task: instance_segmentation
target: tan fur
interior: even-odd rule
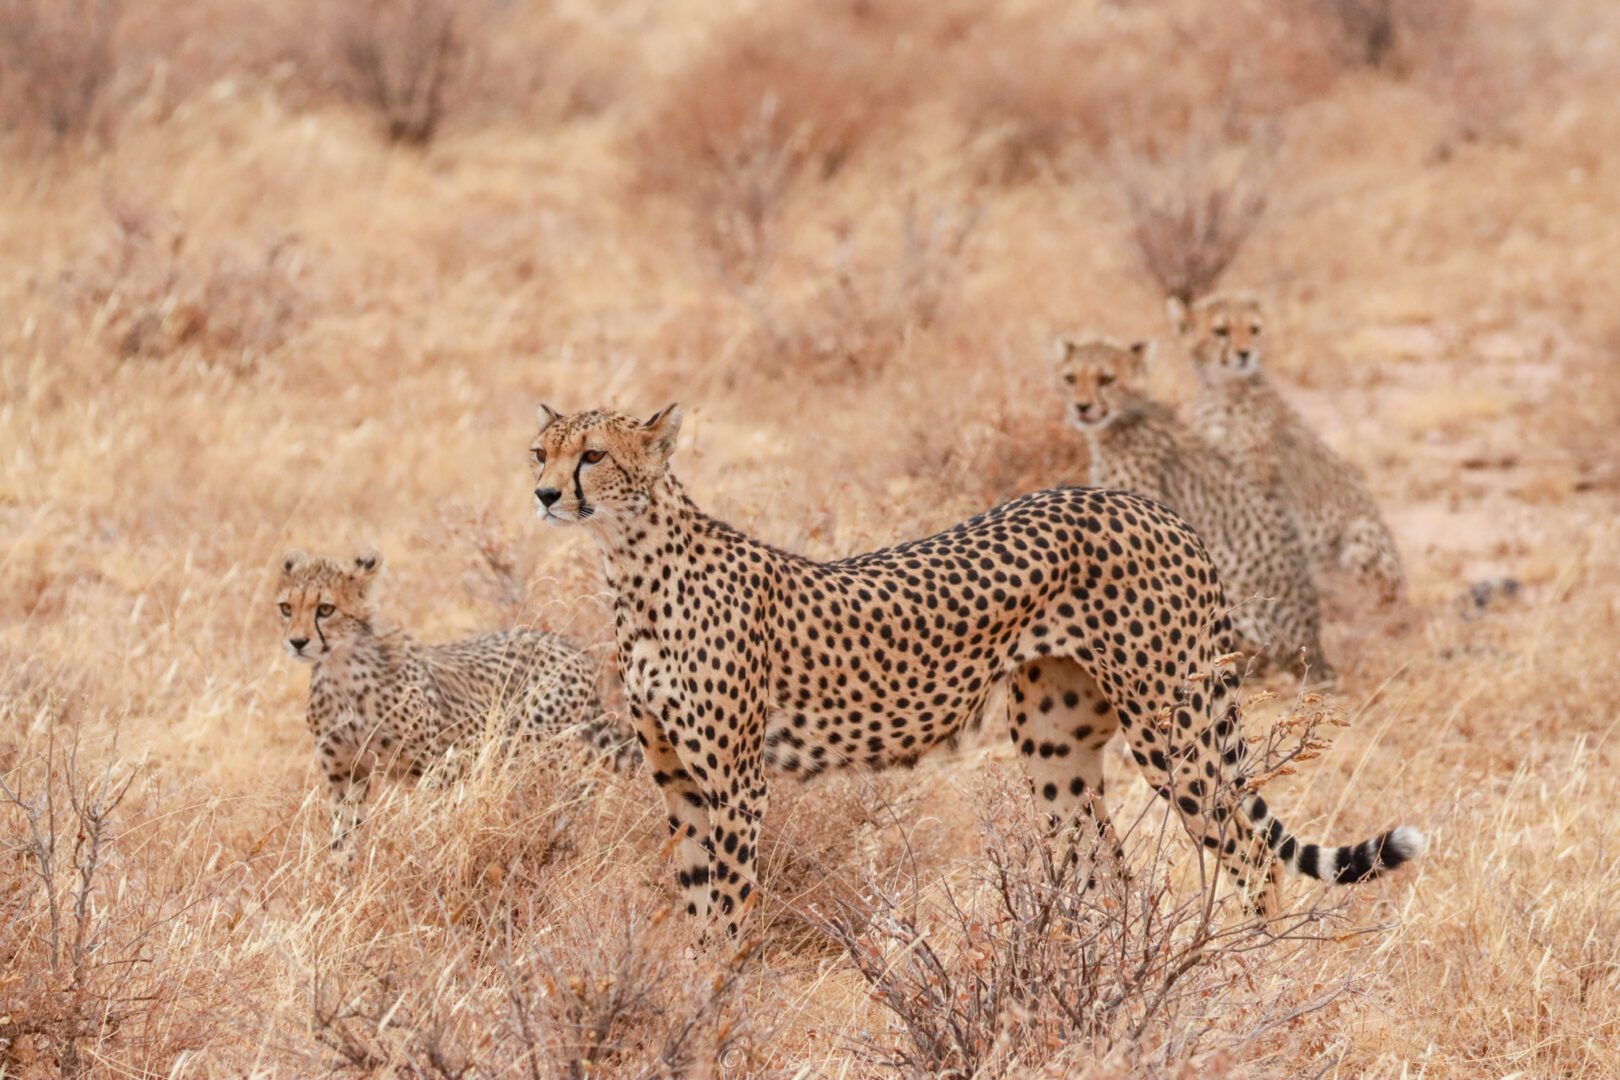
[[[1135,492],[1156,500],[1185,518],[1201,536],[1222,578],[1234,628],[1243,647],[1294,671],[1307,670],[1314,681],[1333,676],[1320,651],[1318,598],[1299,539],[1284,511],[1230,462],[1181,424],[1168,408],[1145,396],[1147,342],[1126,346],[1099,337],[1059,341],[1057,373],[1068,421],[1086,435],[1090,451],[1090,484]]]
[[[1192,428],[1283,506],[1298,533],[1314,572],[1319,575],[1342,570],[1373,586],[1386,604],[1404,594],[1405,575],[1395,541],[1358,471],[1326,445],[1286,401],[1262,369],[1264,321],[1260,303],[1251,296],[1216,295],[1198,302],[1190,310],[1172,302],[1171,319],[1186,339],[1199,384]]]
[[[1233,642],[1218,575],[1196,533],[1173,513],[1139,495],[1070,487],[1023,496],[935,536],[824,564],[774,548],[700,512],[669,468],[681,418],[673,406],[645,421],[600,410],[566,416],[543,406],[534,443],[536,511],[556,527],[583,524],[597,543],[615,600],[615,626],[629,709],[668,811],[689,912],[738,932],[754,890],[760,823],[767,807],[770,772],[806,776],[853,763],[875,767],[912,761],[975,722],[996,685],[1008,684],[1009,732],[1023,757],[1035,792],[1055,822],[1107,857],[1115,852],[1101,785],[1104,746],[1123,731],[1148,782],[1175,807],[1193,838],[1215,850],[1241,892],[1264,911],[1280,902],[1266,867],[1272,854],[1302,873],[1348,881],[1374,877],[1416,850],[1400,833],[1335,851],[1294,841],[1258,796],[1242,791],[1246,752],[1234,692],[1238,676],[1221,661]]]
[[[596,693],[596,665],[564,640],[549,633],[517,629],[438,645],[425,645],[379,618],[372,596],[382,557],[369,551],[349,561],[294,552],[282,558],[277,600],[286,652],[313,665],[306,719],[316,742],[317,763],[328,785],[333,811],[334,848],[359,824],[370,781],[377,776],[418,776],[454,749],[473,750],[491,728],[530,741],[572,726],[595,750],[626,766],[640,756],[629,736],[602,717]]]

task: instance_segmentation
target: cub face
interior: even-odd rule
[[[1128,397],[1139,388],[1150,344],[1144,340],[1125,346],[1104,338],[1073,339],[1065,337],[1057,341],[1054,354],[1060,388],[1065,397],[1066,420],[1081,431],[1102,429],[1119,415]]]
[[[314,664],[368,629],[373,616],[371,590],[383,563],[380,554],[368,549],[349,561],[311,555],[294,550],[283,557],[276,605],[283,627],[283,646],[293,659]]]
[[[1189,308],[1173,298],[1166,303],[1173,328],[1188,341],[1196,373],[1203,379],[1233,379],[1250,377],[1259,371],[1262,355],[1262,335],[1264,328],[1261,306],[1257,299],[1248,295],[1218,294],[1200,300]]]
[[[535,514],[552,527],[633,518],[646,511],[653,486],[665,475],[681,424],[680,406],[672,405],[644,421],[624,414],[598,410],[566,415],[542,404],[537,413],[539,429],[529,448],[535,476]]]

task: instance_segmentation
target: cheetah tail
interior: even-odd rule
[[[1280,820],[1271,814],[1264,800],[1258,795],[1253,795],[1244,808],[1255,827],[1264,831],[1270,848],[1289,871],[1318,880],[1340,884],[1352,884],[1375,879],[1421,856],[1427,848],[1427,840],[1423,833],[1411,826],[1401,826],[1358,844],[1335,847],[1301,842],[1288,832]]]

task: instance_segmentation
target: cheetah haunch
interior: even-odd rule
[[[574,725],[591,747],[621,767],[639,757],[635,743],[600,716],[594,662],[558,636],[537,631],[513,630],[437,645],[420,644],[405,631],[380,623],[371,594],[383,560],[373,551],[347,562],[293,551],[282,559],[278,598],[286,649],[293,658],[313,665],[306,718],[316,740],[316,762],[327,783],[332,804],[334,849],[359,824],[370,781],[378,776],[417,777],[454,748],[476,747],[494,719],[505,733],[533,741]]]
[[[1104,745],[1122,730],[1149,782],[1174,805],[1192,834],[1217,852],[1246,899],[1269,914],[1281,903],[1270,858],[1311,877],[1348,882],[1374,877],[1417,855],[1423,838],[1405,827],[1354,846],[1328,849],[1295,841],[1257,796],[1228,781],[1244,766],[1233,671],[1216,667],[1232,636],[1220,586],[1202,543],[1181,519],[1139,496],[1087,488],[1049,490],[1018,498],[933,537],[835,562],[819,563],[766,545],[700,512],[668,467],[681,419],[674,405],[645,421],[602,410],[564,416],[543,405],[534,442],[537,514],[551,526],[584,526],[598,543],[615,600],[616,635],[631,716],[668,809],[689,912],[737,932],[755,883],[759,828],[768,800],[767,770],[804,776],[847,763],[909,763],[974,720],[996,683],[1007,681],[1011,730],[1038,797],[1059,821],[1118,849],[1102,798]]]

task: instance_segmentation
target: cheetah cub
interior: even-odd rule
[[[1194,430],[1235,462],[1253,481],[1280,501],[1299,535],[1312,569],[1319,575],[1342,569],[1375,588],[1384,604],[1395,602],[1404,593],[1404,572],[1395,542],[1359,472],[1320,440],[1261,370],[1263,314],[1258,300],[1242,295],[1215,295],[1187,307],[1173,298],[1168,303],[1171,323],[1187,342],[1200,387],[1193,419]]]
[[[315,738],[317,763],[327,782],[332,805],[334,849],[360,824],[369,783],[375,776],[420,777],[430,764],[453,748],[477,745],[492,717],[527,742],[573,725],[596,752],[610,757],[617,769],[640,760],[639,748],[600,714],[594,662],[558,636],[537,631],[513,630],[437,645],[425,645],[379,619],[371,597],[383,560],[370,550],[349,561],[292,551],[282,559],[277,605],[284,628],[284,646],[292,658],[313,665],[306,720]]]
[[[1202,539],[1222,579],[1234,629],[1243,648],[1317,681],[1333,677],[1322,656],[1319,637],[1318,597],[1297,535],[1281,508],[1228,461],[1180,423],[1169,408],[1142,393],[1148,342],[1126,346],[1101,338],[1082,340],[1061,338],[1056,349],[1058,376],[1067,400],[1068,422],[1085,434],[1090,450],[1090,484],[1134,492],[1158,501],[1187,520]]]
[[[615,626],[628,710],[665,803],[688,911],[736,936],[750,907],[771,774],[808,777],[836,767],[908,764],[976,722],[995,688],[1006,686],[1008,728],[1042,809],[1105,860],[1121,854],[1103,799],[1105,746],[1121,733],[1151,787],[1172,806],[1194,841],[1211,849],[1250,906],[1268,914],[1280,910],[1280,869],[1343,884],[1374,878],[1418,855],[1422,836],[1404,827],[1343,848],[1300,842],[1246,783],[1252,768],[1235,691],[1240,680],[1226,659],[1233,638],[1218,574],[1197,534],[1171,511],[1136,494],[1087,488],[1052,489],[1015,499],[936,535],[824,563],[778,549],[703,513],[669,467],[682,415],[674,405],[646,420],[600,409],[565,415],[542,405],[533,452],[535,512],[549,527],[581,530],[595,540],[615,602]]]

